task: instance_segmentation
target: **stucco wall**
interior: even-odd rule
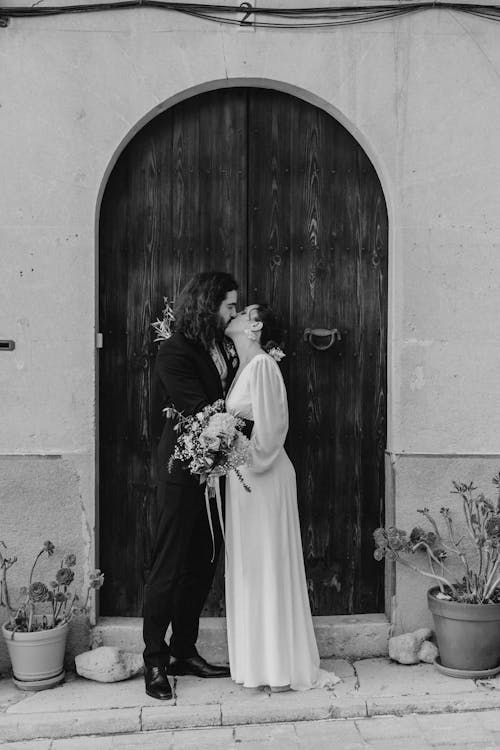
[[[0,223],[2,243],[1,337],[16,339],[16,351],[0,353],[2,483],[3,537],[16,550],[51,535],[80,546],[88,567],[94,564],[94,543],[85,536],[95,525],[95,434],[96,216],[105,180],[121,148],[143,122],[184,96],[220,86],[248,84],[279,88],[306,99],[335,115],[360,140],[379,172],[388,205],[390,233],[388,450],[394,462],[396,517],[407,519],[430,481],[438,496],[449,491],[449,479],[492,474],[490,460],[473,457],[499,452],[500,350],[497,344],[500,202],[498,123],[500,119],[498,26],[490,22],[437,9],[391,21],[323,31],[243,31],[167,12],[136,10],[118,13],[17,20],[1,31],[0,100]],[[398,578],[399,613],[408,609],[410,622],[425,616],[425,601],[416,604],[415,587],[406,598],[406,578]],[[54,490],[40,493],[36,480],[41,456],[61,456],[52,463]],[[445,477],[432,454],[448,455]],[[73,498],[62,522],[60,502],[69,495]],[[23,487],[21,504],[16,486]],[[25,456],[21,463],[8,456]]]
[[[2,548],[2,554],[10,558],[16,555],[17,561],[8,571],[7,577],[12,607],[19,602],[19,587],[28,586],[31,568],[38,553],[47,539],[55,545],[54,555],[50,557],[44,553],[36,565],[33,581],[42,581],[49,587],[64,556],[69,553],[76,554],[75,578],[72,589],[79,593],[84,591],[92,553],[94,531],[83,502],[83,494],[90,495],[85,476],[89,469],[79,460],[52,455],[48,456],[0,456],[0,486],[1,508],[0,539],[7,545],[7,549]],[[68,657],[82,649],[90,640],[84,617],[73,621],[68,644]],[[4,641],[0,637],[0,668],[4,668],[9,662]],[[2,621],[7,619],[6,614],[2,611]]]

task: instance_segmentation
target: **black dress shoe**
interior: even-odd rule
[[[145,669],[145,678],[146,694],[151,697],[161,700],[170,700],[172,697],[172,689],[167,676],[167,666],[152,666]]]
[[[182,659],[171,657],[168,673],[172,675],[192,675],[205,678],[226,677],[230,676],[230,671],[228,667],[216,665],[212,665],[206,662],[207,661],[197,654],[196,655]]]

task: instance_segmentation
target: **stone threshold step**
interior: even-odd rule
[[[314,627],[321,659],[336,658],[363,659],[388,655],[388,644],[390,624],[384,614],[359,614],[361,615],[318,616],[313,618]],[[92,630],[92,648],[108,645],[139,653],[143,651],[142,630],[142,618],[110,617],[101,617]],[[228,657],[225,618],[206,617],[200,619],[200,628],[197,646],[200,652],[206,659],[215,663],[228,663]]]
[[[48,738],[53,740],[58,739],[89,736],[144,735],[154,731],[236,726],[276,723],[363,718],[412,714],[430,714],[483,711],[500,708],[500,694],[495,692],[486,694],[471,693],[455,694],[451,696],[437,695],[373,698],[363,699],[359,697],[336,699],[333,693],[311,693],[299,706],[293,694],[275,694],[269,700],[246,701],[197,705],[168,705],[73,711],[69,712],[15,713],[15,707],[0,715],[0,743],[5,743]]]

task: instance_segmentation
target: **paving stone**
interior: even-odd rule
[[[322,740],[326,740],[330,742],[334,741],[339,748],[343,748],[351,744],[360,744],[364,746],[363,739],[358,729],[355,721],[349,720],[325,720],[312,723],[310,722],[303,722],[295,724],[295,729],[298,739],[307,738],[314,742]]]
[[[355,673],[353,664],[345,659],[322,659],[320,663],[321,668],[327,671],[334,671],[341,679],[355,677]]]
[[[7,713],[42,713],[56,711],[66,711],[121,708],[147,706],[153,706],[158,704],[157,700],[146,695],[143,676],[116,683],[102,683],[90,681],[83,678],[77,677],[60,686],[47,690],[31,694],[21,702],[12,705],[7,709]]]
[[[119,735],[116,737],[79,737],[54,740],[50,750],[116,750],[117,746],[112,743],[116,739],[122,739],[124,735]],[[128,750],[139,747],[141,735],[136,734],[127,736],[133,737],[135,743],[132,747],[128,744]],[[9,750],[9,746],[4,750]]]
[[[131,734],[120,734],[108,737],[83,737],[68,739],[55,740],[49,750],[167,750],[171,750],[173,746],[173,741],[174,733],[171,731],[163,732],[143,732]],[[4,750],[10,750],[11,745],[7,745]]]
[[[433,750],[433,746],[424,739],[423,738],[401,737],[394,739],[380,739],[372,740],[365,746],[365,750]]]
[[[488,742],[492,743],[494,739],[489,729],[482,724],[481,717],[472,712],[463,714],[445,714],[430,716],[417,715],[415,719],[422,733],[427,740],[434,745],[441,743],[451,743],[454,737],[461,743],[480,743],[484,744]]]
[[[321,667],[326,670],[335,672],[343,681],[329,688],[337,697],[356,695],[357,687],[357,677],[353,665],[346,660],[333,659],[331,660],[325,660],[321,661]]]
[[[475,711],[474,713],[470,713],[469,716],[472,720],[489,729],[493,734],[500,733],[500,711],[490,710],[485,710],[483,711]]]
[[[166,703],[164,706],[146,707],[142,710],[141,718],[143,730],[147,731],[152,730],[218,726],[221,726],[221,707],[219,704],[199,705],[188,705],[176,706]]]
[[[248,689],[236,684],[229,678],[206,679],[189,676],[181,676],[176,678],[175,692],[177,705],[186,705],[195,704],[199,705],[220,703],[234,701],[243,701],[261,699],[266,699],[268,695],[261,689]]]
[[[205,748],[224,748],[224,750],[235,747],[232,728],[227,727],[214,727],[196,731],[191,731],[187,730],[179,731],[173,733],[173,750],[186,750],[191,747],[194,750],[205,750]],[[157,747],[163,750],[163,745]]]
[[[357,697],[342,697],[338,698],[334,696],[331,703],[330,718],[335,719],[358,718],[367,716],[367,710],[366,701]]]
[[[132,708],[71,712],[66,713],[62,712],[27,714],[22,713],[7,715],[0,715],[0,739],[9,742],[26,739],[43,738],[56,738],[96,734],[111,734],[121,732],[131,732],[138,731],[140,727],[139,718],[140,710]]]
[[[338,683],[329,689],[332,694],[338,698],[352,700],[357,698],[359,693],[357,687],[358,684],[357,677],[354,675],[342,677],[342,682]]]
[[[19,690],[14,684],[10,678],[0,678],[0,710],[2,710],[14,703],[18,703],[24,700],[29,694],[24,691]]]
[[[403,717],[377,717],[365,719],[360,719],[355,721],[356,726],[361,736],[368,741],[382,739],[393,739],[414,736],[423,740],[424,736],[414,716],[405,716]]]
[[[242,750],[248,748],[248,750],[300,750],[306,746],[300,744],[299,740],[295,736],[294,740],[288,739],[271,738],[269,740],[249,740],[243,743],[234,744],[232,747]],[[221,750],[226,750],[226,747],[221,748]],[[308,750],[311,748],[308,745]]]
[[[397,697],[393,696],[387,696],[379,698],[367,698],[366,702],[368,715],[371,716],[392,714],[397,715],[404,715],[413,713],[423,714],[457,713],[465,711],[479,711],[486,708],[496,708],[500,707],[497,695],[476,692],[474,693],[453,694],[448,696],[442,694],[436,695],[413,695]]]
[[[48,739],[44,740],[32,740],[9,743],[4,746],[5,750],[51,750],[51,746],[52,740]]]
[[[236,724],[245,724],[311,720],[329,718],[331,717],[333,699],[330,693],[324,690],[313,690],[302,692],[272,693],[267,701],[248,701],[244,703],[225,703],[222,707],[222,721],[223,725]]]
[[[237,741],[245,742],[248,741],[261,741],[273,739],[296,741],[297,734],[295,725],[290,723],[283,724],[247,725],[234,728],[234,736]]]
[[[413,665],[403,665],[383,659],[368,659],[355,662],[354,666],[359,680],[359,695],[367,695],[380,697],[388,695],[393,696],[436,694],[450,695],[455,693],[476,692],[477,688],[473,680],[449,677],[439,672],[431,665],[424,663]]]
[[[475,680],[476,687],[481,690],[481,689],[486,690],[496,690],[500,691],[500,677],[497,675],[496,677],[492,677],[487,679],[479,679]]]

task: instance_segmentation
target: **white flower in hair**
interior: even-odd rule
[[[266,348],[267,353],[278,363],[286,356],[283,350],[277,345],[273,343],[269,348]]]

